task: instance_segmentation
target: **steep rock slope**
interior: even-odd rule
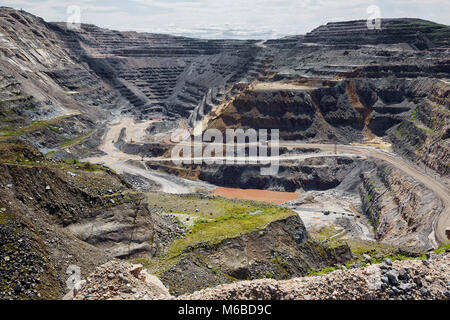
[[[253,45],[253,41],[215,40],[204,40],[155,34],[130,32],[121,32],[104,29],[91,25],[82,25],[80,30],[73,31],[68,29],[64,23],[57,23],[50,26],[59,33],[69,49],[101,77],[107,81],[121,96],[129,102],[129,107],[124,110],[138,117],[147,118],[152,115],[189,116],[191,111],[201,102],[211,88],[220,88],[225,86],[233,77],[238,80],[245,75],[245,66],[253,60],[258,48]],[[215,89],[213,98],[220,93]]]
[[[361,195],[363,212],[369,217],[376,231],[376,237],[378,241],[384,242],[396,245],[427,249],[434,246],[434,224],[436,219],[443,208],[442,202],[433,192],[411,178],[403,175],[401,171],[389,165],[382,163],[378,163],[375,169],[364,174],[360,191]]]
[[[352,257],[348,246],[342,245],[331,247],[315,242],[308,238],[304,225],[295,213],[284,208],[256,203],[248,204],[220,199],[199,199],[200,203],[217,200],[223,213],[212,211],[210,206],[206,206],[209,213],[203,212],[203,219],[188,215],[188,220],[193,219],[193,226],[182,224],[179,216],[165,213],[161,208],[150,206],[144,194],[133,191],[123,178],[108,169],[75,161],[50,161],[35,149],[18,140],[9,140],[0,144],[0,229],[1,297],[8,299],[58,299],[67,291],[68,267],[79,266],[82,279],[97,266],[114,258],[139,260],[148,263],[148,267],[157,266],[162,280],[177,294],[185,293],[238,279],[270,277],[283,279],[306,274],[310,268],[320,268],[346,261]],[[235,254],[241,256],[236,261]],[[178,205],[183,203],[179,198]]]
[[[121,177],[108,170],[85,163],[51,162],[47,160],[35,149],[18,142],[0,143],[0,235],[1,239],[0,254],[1,269],[0,294],[2,298],[39,299],[37,298],[56,299],[65,293],[68,267],[74,265],[79,267],[83,276],[89,273],[97,266],[106,262],[114,257],[130,257],[139,252],[157,252],[173,239],[173,234],[179,232],[177,223],[160,216],[155,212],[150,212],[142,195],[132,192]]]
[[[343,245],[331,248],[309,239],[304,225],[298,216],[294,216],[274,221],[254,231],[232,238],[228,238],[217,243],[199,243],[185,250],[183,256],[180,260],[161,275],[161,279],[174,295],[178,295],[224,283],[240,280],[266,278],[286,279],[307,274],[310,269],[320,269],[328,266],[346,262],[352,258],[350,247]]]
[[[106,107],[117,106],[121,102],[117,94],[98,76],[87,66],[82,64],[65,46],[58,33],[54,32],[48,23],[39,18],[28,13],[7,8],[0,8],[1,55],[0,64],[1,75],[0,104],[0,139],[5,136],[17,136],[26,135],[26,139],[45,152],[52,150],[81,136],[90,135],[97,132],[94,128],[100,128],[107,118]]]

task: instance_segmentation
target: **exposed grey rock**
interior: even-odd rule
[[[388,278],[389,282],[389,284],[393,286],[397,286],[399,282],[398,283],[398,279],[399,273],[395,270],[391,270],[386,273],[386,277]]]
[[[369,261],[373,258],[372,257],[366,254],[363,254],[363,258],[365,261]]]
[[[406,281],[409,280],[408,272],[404,269],[400,269],[399,272],[399,276],[397,277],[401,280],[402,280]]]
[[[420,287],[420,292],[422,295],[423,296],[427,296],[429,295],[429,291],[426,287],[422,287],[421,289]]]
[[[391,266],[392,266],[392,260],[388,258],[385,258],[384,261],[386,265]]]

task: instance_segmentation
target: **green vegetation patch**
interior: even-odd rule
[[[69,118],[74,116],[72,115],[63,116],[47,120],[37,121],[33,121],[28,125],[18,128],[0,128],[0,140],[4,140],[11,137],[15,137],[19,136],[46,128],[54,132],[59,133],[60,129],[54,126],[64,119]]]
[[[343,229],[339,229],[334,226],[330,225],[323,228],[316,232],[312,232],[310,233],[312,238],[322,241],[326,240],[341,233]],[[342,236],[345,235],[343,232]]]
[[[262,228],[274,221],[296,215],[296,213],[287,208],[271,204],[253,201],[236,200],[200,195],[175,195],[148,193],[149,205],[160,209],[167,213],[187,215],[193,222],[184,236],[173,241],[164,255],[156,259],[148,260],[144,258],[134,261],[145,265],[153,274],[160,274],[177,262],[182,255],[189,252],[194,248],[205,245],[213,246],[228,238],[233,238]]]
[[[62,148],[66,148],[71,146],[76,145],[82,142],[88,137],[91,135],[94,130],[92,130],[88,132],[72,139],[68,139],[63,143],[59,146]]]
[[[416,252],[404,250],[400,248],[386,244],[379,243],[374,241],[366,241],[354,239],[342,241],[333,241],[342,244],[347,243],[352,251],[353,259],[345,264],[346,269],[350,269],[357,262],[361,268],[372,264],[381,264],[387,258],[393,261],[399,261],[419,259],[426,259],[425,254],[419,251]],[[318,270],[308,270],[308,276],[319,276],[327,274],[342,268],[342,266],[331,266],[333,267],[328,267]],[[442,249],[437,249],[435,252],[439,250],[442,252],[446,250],[443,245]],[[363,255],[370,256],[370,259],[364,259]],[[446,246],[449,248],[450,244]]]
[[[354,262],[360,261],[362,266],[370,264],[382,263],[386,257],[392,260],[392,261],[403,260],[421,259],[425,257],[424,253],[419,251],[410,251],[386,244],[381,243],[373,241],[365,241],[353,239],[347,241],[355,258],[346,266],[350,266]],[[363,261],[362,256],[365,254],[372,258],[368,261]]]
[[[8,218],[8,214],[5,212],[1,212],[0,210],[0,225],[5,225],[7,222]]]
[[[168,250],[167,255],[170,258],[175,257],[184,251],[187,247],[193,247],[197,244],[207,242],[211,244],[218,243],[227,238],[232,238],[253,231],[266,225],[271,222],[288,217],[296,214],[287,208],[279,207],[254,208],[262,212],[251,216],[251,211],[243,212],[237,203],[236,206],[229,208],[229,212],[225,215],[208,220],[204,219],[199,223],[195,223],[188,234],[184,238],[175,240]]]
[[[326,268],[319,270],[309,270],[308,272],[308,276],[319,276],[330,273],[334,271],[340,269],[336,267],[326,267]]]
[[[434,253],[439,254],[441,254],[448,250],[450,250],[450,243],[446,243],[448,244],[443,245],[438,248],[434,250]]]

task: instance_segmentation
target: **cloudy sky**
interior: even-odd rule
[[[44,18],[47,21],[66,21],[76,15],[75,6],[80,9],[81,22],[117,30],[129,30],[164,33],[207,38],[276,38],[288,35],[303,34],[326,22],[356,19],[367,19],[372,15],[367,12],[369,7],[374,5],[378,7],[382,18],[395,17],[416,17],[450,25],[450,0],[350,0],[223,0],[103,0],[1,0],[1,5],[22,9]]]

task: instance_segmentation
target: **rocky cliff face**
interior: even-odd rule
[[[345,157],[315,156],[311,156],[303,160],[293,161],[280,161],[278,173],[270,175],[262,175],[261,170],[268,167],[268,165],[258,164],[240,164],[184,165],[176,168],[171,164],[167,164],[160,162],[147,162],[147,167],[156,170],[183,177],[194,180],[199,179],[218,186],[239,188],[246,189],[255,189],[294,192],[300,190],[308,191],[313,190],[317,191],[334,189],[338,187],[350,191],[355,191],[357,186],[360,182],[359,176],[361,173],[374,168],[374,164],[370,161],[357,158]]]
[[[389,138],[393,143],[394,150],[399,153],[426,168],[430,168],[445,177],[448,177],[450,172],[449,163],[450,159],[449,148],[450,143],[449,136],[450,111],[449,88],[445,83],[439,82],[428,87],[429,92],[425,98],[420,100],[409,116],[398,125],[390,130],[388,133]]]
[[[346,92],[345,84],[341,85],[329,82],[324,85],[318,84],[321,88],[315,88],[315,84],[292,84],[292,89],[284,89],[282,84],[268,84],[266,89],[251,86],[236,96],[233,101],[219,111],[221,113],[211,115],[211,120],[205,127],[223,130],[227,128],[279,129],[281,138],[285,140],[337,140],[350,141],[362,139],[361,130],[364,122],[360,114],[353,108],[347,108],[351,103]]]
[[[2,271],[0,293],[3,298],[40,298],[57,299],[65,293],[68,267],[74,265],[80,268],[83,278],[97,266],[115,258],[124,259],[148,258],[150,263],[156,263],[165,256],[176,240],[181,241],[192,232],[174,215],[164,213],[159,207],[150,207],[144,195],[132,190],[122,177],[107,169],[90,164],[73,161],[51,162],[35,149],[20,142],[11,140],[0,144],[0,235],[1,239],[0,258]],[[349,247],[345,245],[330,247],[310,240],[301,219],[294,213],[282,208],[262,208],[264,217],[258,211],[241,213],[234,203],[227,209],[230,213],[211,221],[207,219],[198,223],[211,223],[211,228],[216,223],[246,219],[245,227],[250,229],[237,236],[224,236],[221,241],[197,241],[177,253],[182,257],[161,273],[161,280],[179,294],[239,279],[273,277],[282,279],[305,274],[312,268],[319,269],[333,264],[345,262],[352,257]]]
[[[173,120],[181,116],[188,118],[199,103],[217,102],[223,98],[226,86],[243,79],[255,79],[266,57],[259,57],[259,49],[252,41],[202,40],[162,35],[112,31],[84,24],[79,31],[68,30],[63,23],[48,23],[39,18],[25,12],[7,8],[0,8],[1,55],[0,102],[0,130],[2,136],[21,136],[26,135],[26,139],[43,152],[57,152],[58,158],[85,157],[99,152],[96,148],[104,132],[104,126],[114,114],[127,114],[139,118],[167,117]]]
[[[434,246],[434,222],[443,208],[441,200],[430,190],[408,177],[398,170],[386,164],[379,163],[375,169],[363,175],[363,182],[360,191],[361,195],[363,212],[369,217],[375,229],[377,241],[408,247],[423,248],[429,248]]]
[[[106,109],[117,108],[122,102],[119,95],[92,70],[67,49],[59,34],[47,23],[41,19],[28,13],[1,7],[0,12],[1,55],[0,64],[1,75],[0,104],[0,137],[21,136],[45,153],[62,149],[65,144],[69,145],[81,137],[96,139],[97,134],[101,137],[101,129],[108,116]],[[86,154],[95,150],[95,144],[83,149]]]
[[[290,81],[286,83],[275,83],[250,86],[242,91],[229,103],[209,115],[203,125],[207,128],[216,128],[223,131],[227,128],[280,129],[280,138],[286,140],[331,141],[346,143],[356,141],[367,141],[377,137],[385,137],[391,140],[397,150],[410,147],[414,153],[424,144],[425,137],[434,131],[437,133],[429,139],[439,143],[442,149],[447,149],[444,143],[437,141],[448,139],[440,132],[446,130],[447,107],[432,101],[434,92],[438,92],[445,98],[449,89],[443,82],[432,79],[411,80],[393,77],[375,80],[357,78],[342,81],[304,82]],[[404,143],[401,138],[397,138],[390,132],[394,132],[411,120],[415,121],[420,128],[416,129],[423,141]],[[406,136],[414,140],[417,133],[405,132]],[[442,119],[438,122],[431,119]]]
[[[343,263],[351,259],[352,255],[349,246],[343,245],[331,248],[309,239],[304,224],[297,215],[275,221],[262,228],[234,238],[229,238],[214,244],[206,243],[200,243],[193,247],[186,250],[182,258],[174,265],[160,276],[162,281],[170,290],[173,294],[178,295],[198,290],[220,284],[239,280],[265,278],[287,279],[292,277],[306,275],[310,269],[320,269],[326,266]]]
[[[97,266],[106,262],[114,257],[132,257],[138,253],[146,252],[156,254],[170,243],[176,233],[182,233],[183,229],[174,221],[149,210],[140,194],[131,191],[122,178],[108,170],[91,165],[64,162],[54,163],[47,160],[35,149],[17,142],[0,144],[0,195],[0,260],[2,272],[0,278],[0,294],[2,298],[56,299],[66,292],[67,268],[71,265],[80,266],[83,278]]]
[[[261,169],[264,165],[225,165],[221,166],[215,165],[202,167],[199,177],[201,179],[217,185],[249,189],[269,189],[283,191],[294,192],[298,190],[328,190],[338,187],[344,180],[346,176],[353,175],[361,170],[362,160],[341,157],[319,158],[306,159],[302,161],[289,163],[283,162],[277,175],[273,175],[267,176],[261,175]]]
[[[384,21],[386,28],[379,32],[361,32],[362,22],[330,24],[304,36],[268,41],[262,45],[252,41],[204,40],[131,32],[118,32],[84,24],[77,32],[60,23],[48,23],[28,13],[0,7],[0,269],[0,298],[57,298],[64,294],[67,266],[80,265],[84,276],[109,259],[149,257],[152,263],[166,253],[170,245],[191,233],[176,218],[149,207],[145,196],[135,191],[120,176],[105,168],[76,161],[58,161],[105,154],[98,147],[111,121],[117,117],[130,116],[136,119],[160,119],[165,130],[154,127],[152,133],[171,133],[181,119],[193,127],[202,122],[209,128],[281,128],[281,138],[288,140],[351,142],[383,137],[391,141],[396,152],[446,177],[449,173],[448,96],[449,88],[448,27],[423,21],[403,19]],[[305,274],[307,270],[341,262],[349,257],[348,247],[329,248],[310,241],[300,220],[284,216],[237,235],[211,243],[198,242],[179,253],[182,257],[163,273],[164,281],[180,293],[245,278],[274,277],[281,279]],[[363,176],[361,192],[365,212],[376,226],[379,241],[428,248],[434,219],[441,207],[439,200],[425,188],[383,164],[377,164],[377,169]],[[361,169],[373,169],[374,164],[346,158],[315,158],[282,166],[279,175],[270,178],[258,176],[253,168],[245,166],[184,168],[197,178],[233,186],[285,190],[324,190],[337,187],[354,189]],[[123,134],[114,146],[125,153],[158,156],[169,150],[158,142],[141,145],[126,142]],[[235,224],[250,216],[245,212],[232,217],[206,218],[197,223],[219,223],[233,217]],[[242,254],[233,260],[233,252]]]

